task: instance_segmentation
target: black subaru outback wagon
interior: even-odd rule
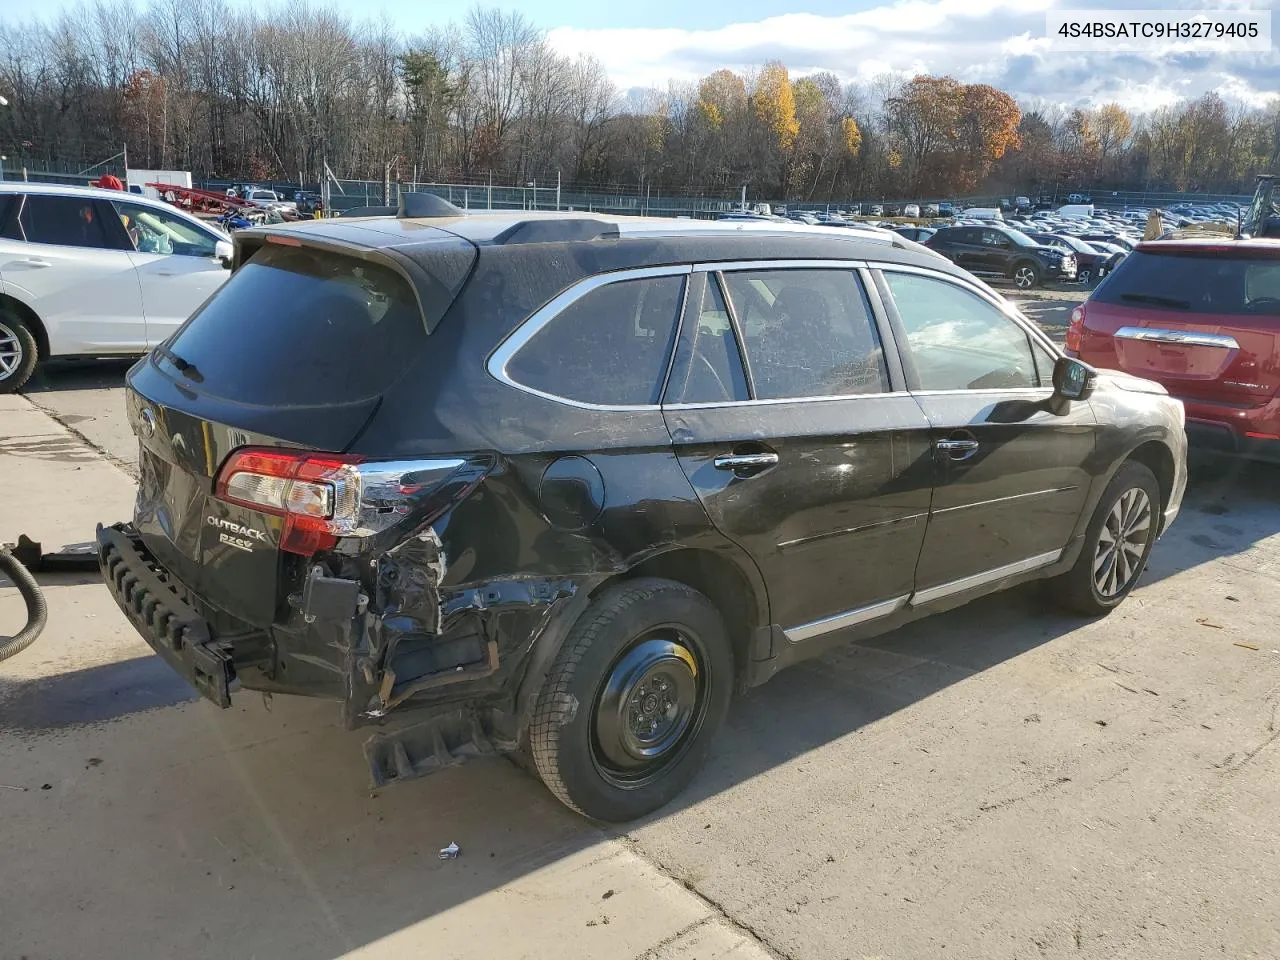
[[[128,373],[127,409],[142,450],[134,521],[98,529],[103,576],[126,615],[152,647],[208,698],[226,707],[236,687],[338,700],[348,726],[376,726],[365,748],[375,783],[406,778],[482,753],[519,753],[563,802],[596,819],[628,820],[668,802],[695,775],[734,692],[762,682],[790,663],[1030,578],[1054,578],[1060,598],[1085,613],[1104,614],[1131,591],[1157,538],[1178,513],[1185,483],[1182,407],[1154,383],[1094,371],[1060,351],[989,289],[937,255],[886,231],[521,214],[318,221],[238,232],[232,278],[174,335]]]

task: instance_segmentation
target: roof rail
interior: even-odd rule
[[[466,212],[433,193],[401,193],[398,209],[396,214],[397,218],[435,218],[465,216]]]
[[[567,218],[563,219],[536,219],[517,222],[494,236],[492,243],[499,245],[519,243],[569,242],[620,238],[620,233],[618,224],[589,218]]]

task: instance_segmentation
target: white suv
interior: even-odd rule
[[[39,360],[73,356],[141,355],[163,341],[226,280],[233,247],[228,236],[213,226],[161,202],[117,191],[64,186],[4,183],[0,185],[0,394],[16,391],[28,380]]]

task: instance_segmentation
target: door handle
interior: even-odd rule
[[[771,452],[763,452],[761,453],[724,455],[716,457],[713,462],[716,469],[726,470],[758,469],[778,464],[779,460],[778,454]]]
[[[980,445],[976,439],[946,439],[937,441],[935,445],[936,449],[945,453],[953,460],[961,460],[966,459],[976,453]]]

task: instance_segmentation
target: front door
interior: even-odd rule
[[[28,304],[41,318],[49,335],[51,354],[82,354],[145,353],[147,341],[140,285],[130,255],[113,240],[106,217],[112,215],[109,206],[88,196],[35,193],[22,197],[0,230],[0,274],[5,292]]]
[[[900,369],[890,367],[859,271],[845,264],[788,268],[735,269],[721,274],[695,270],[687,301],[681,339],[664,403],[664,412],[680,463],[716,528],[753,557],[767,584],[772,616],[793,643],[892,613],[907,603],[924,534],[933,480],[927,421],[915,401],[900,389]]]
[[[141,286],[148,344],[153,346],[164,341],[207,299],[225,282],[229,273],[216,257],[217,237],[177,215],[145,205],[126,201],[111,201],[134,250],[130,256],[136,268]]]
[[[1091,480],[1086,464],[1093,451],[1096,422],[1088,402],[1074,402],[1051,411],[1053,351],[1040,337],[990,299],[957,280],[938,275],[887,269],[880,275],[892,305],[907,381],[930,422],[937,482],[918,571],[916,603],[926,602],[1052,563],[1067,546],[1085,504]]]

